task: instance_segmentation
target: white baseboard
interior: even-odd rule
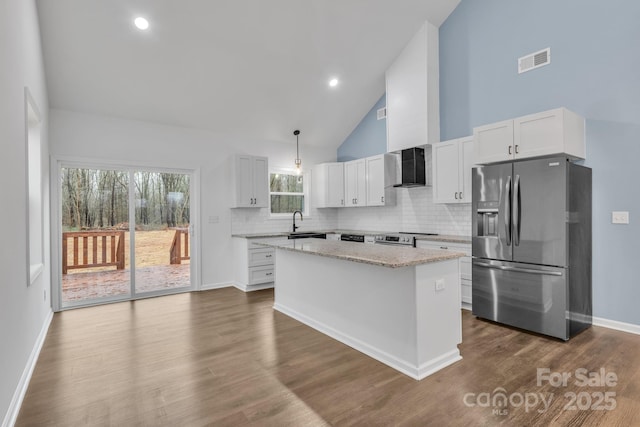
[[[640,325],[616,321],[597,317],[593,317],[592,320],[593,325],[621,331],[630,333],[640,335]]]
[[[461,309],[468,310],[468,311],[472,311],[472,307],[471,303],[462,302],[461,305]]]
[[[249,292],[261,290],[266,289],[274,288],[274,284],[273,282],[269,282],[269,283],[254,285],[247,285],[240,283],[235,283],[231,286],[237,287],[236,288],[245,292]]]
[[[10,427],[15,425],[23,400],[25,396],[34,370],[47,334],[53,315],[53,311],[49,311],[38,336],[35,343],[13,396],[1,427]]]
[[[341,332],[323,323],[310,318],[303,314],[294,310],[276,303],[273,308],[330,337],[361,352],[414,379],[420,380],[453,363],[462,359],[457,348],[445,354],[426,362],[419,366],[393,356],[379,349]]]
[[[235,285],[232,283],[227,283],[206,284],[203,284],[200,289],[202,291],[208,290],[219,289],[228,287],[232,287]]]
[[[462,359],[458,349],[456,349],[449,352],[431,360],[421,365],[418,370],[419,374],[417,379],[420,380]]]

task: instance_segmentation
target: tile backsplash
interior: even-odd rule
[[[268,209],[243,208],[231,209],[231,234],[251,234],[275,232],[284,232],[291,231],[292,221],[292,216],[274,219],[270,217]],[[309,231],[331,229],[336,229],[338,224],[337,220],[338,214],[337,209],[311,209],[310,215],[305,216],[302,222],[297,216],[296,223],[299,227],[298,231]]]
[[[397,201],[396,206],[328,209],[311,209],[311,214],[304,217],[304,222],[296,221],[301,227],[299,231],[305,231],[333,229],[364,230],[395,232],[401,231],[412,232],[429,232],[444,234],[471,236],[471,204],[433,204],[432,199],[432,187],[417,187],[415,188],[397,188]],[[292,222],[291,218],[275,219],[270,218],[268,209],[231,209],[231,234],[246,234],[290,231]]]
[[[338,209],[338,227],[342,229],[367,230],[375,230],[395,232],[401,231],[412,232],[431,232],[441,234],[445,234],[471,236],[471,204],[434,204],[432,200],[432,187],[417,187],[413,188],[397,188],[397,202],[395,206]]]

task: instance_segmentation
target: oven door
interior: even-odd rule
[[[567,312],[567,269],[518,263],[479,259],[474,259],[472,266],[472,306],[473,314],[479,317],[539,333],[567,340],[569,336]]]

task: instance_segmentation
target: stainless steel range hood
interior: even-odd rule
[[[420,147],[414,147],[412,148],[401,150],[401,182],[393,186],[407,188],[425,186],[426,184],[425,149]]]

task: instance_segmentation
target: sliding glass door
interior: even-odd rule
[[[97,168],[62,165],[60,169],[60,186],[58,190],[60,202],[60,265],[59,308],[68,308],[186,291],[192,288],[191,261],[193,242],[191,235],[191,198],[192,174],[172,171],[156,171],[127,168]]]
[[[134,175],[135,189],[135,218],[136,222],[134,251],[135,265],[135,294],[157,293],[170,290],[189,288],[191,283],[190,278],[190,176],[185,174],[141,171],[136,171]]]

